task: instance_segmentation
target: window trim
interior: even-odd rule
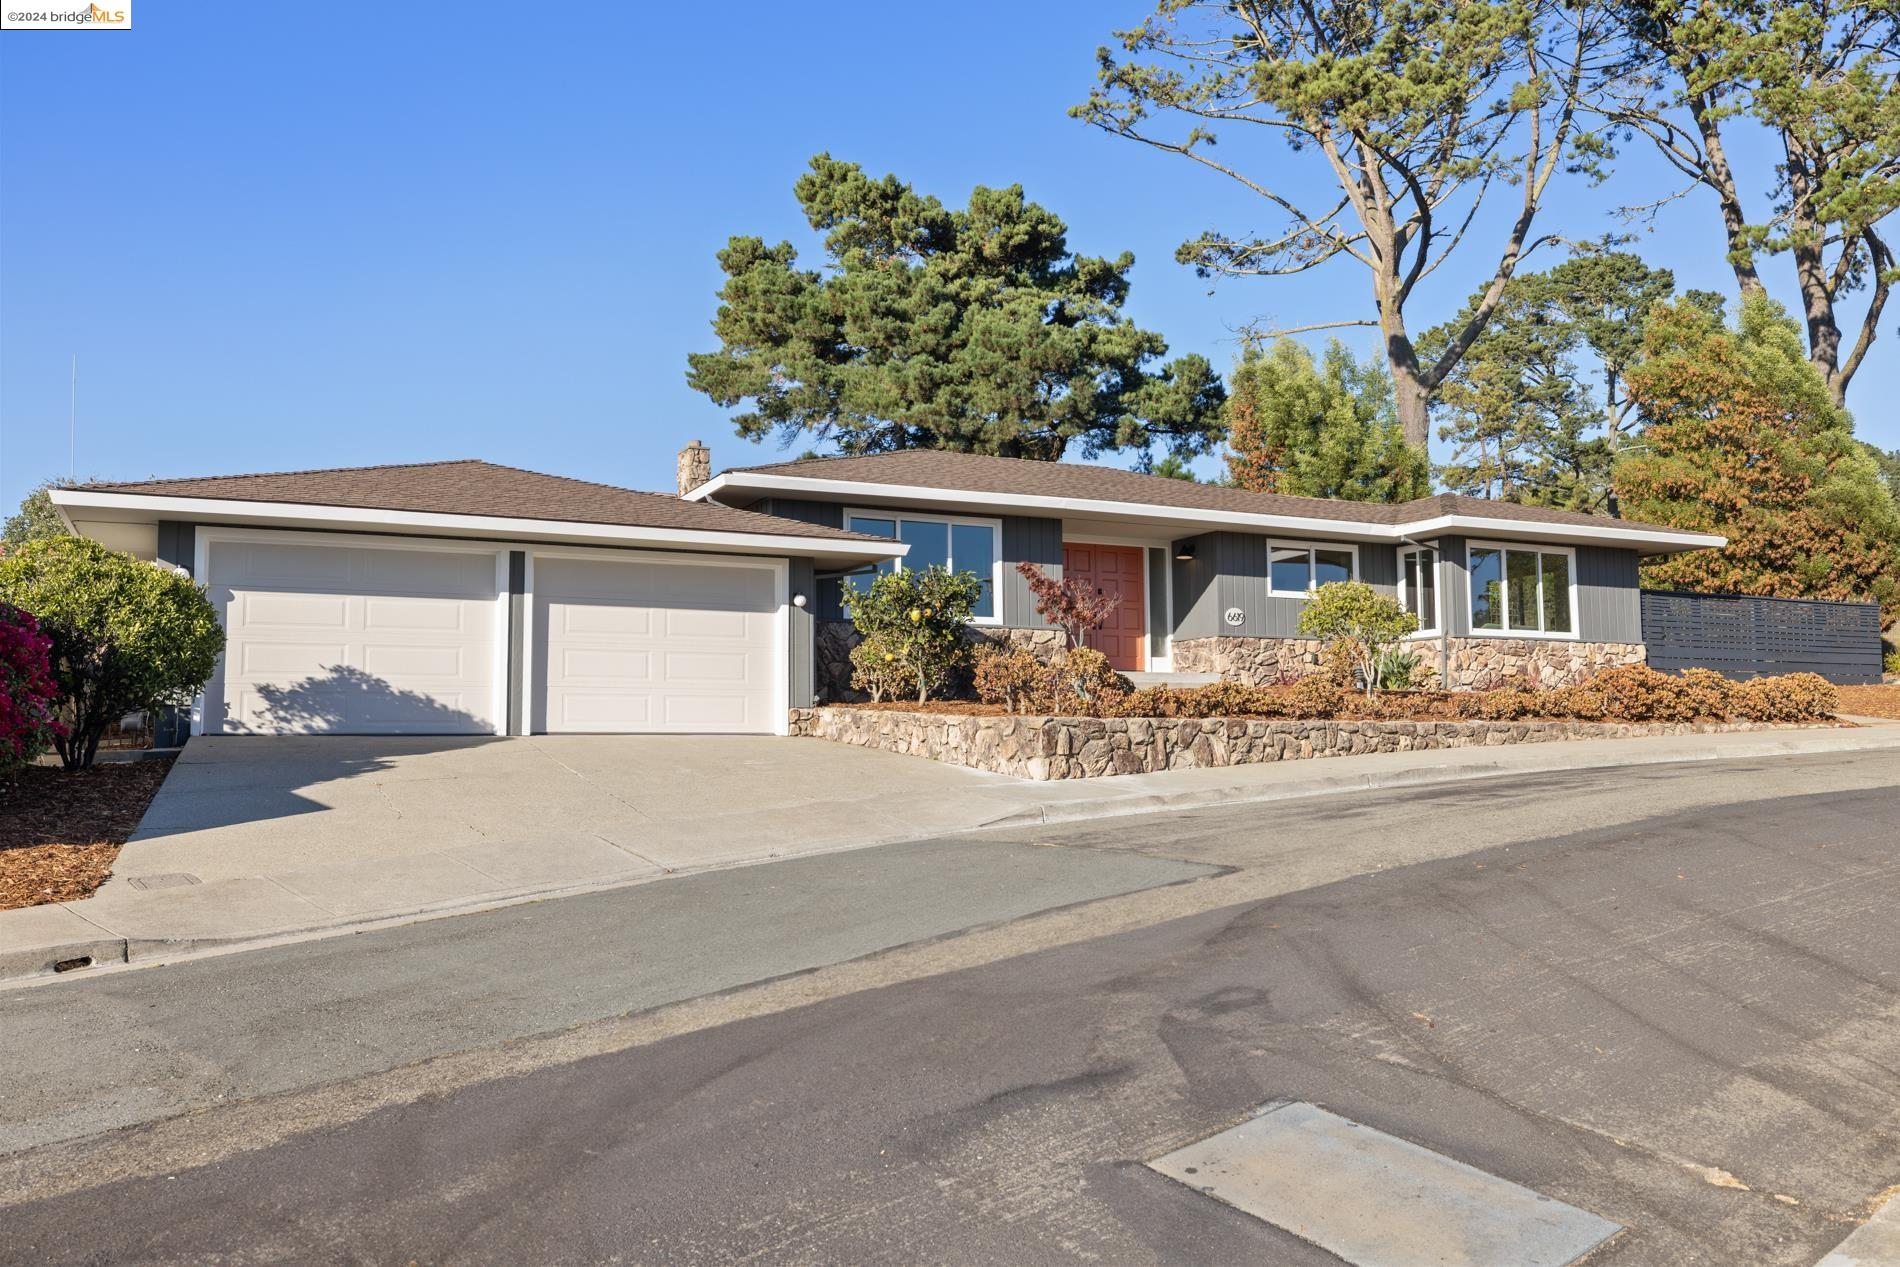
[[[1468,637],[1565,641],[1583,641],[1577,551],[1574,547],[1533,542],[1511,542],[1484,540],[1466,540],[1465,545],[1465,621]],[[1563,554],[1569,557],[1569,605],[1572,629],[1568,632],[1543,631],[1542,586],[1541,560],[1539,564],[1539,630],[1511,629],[1510,624],[1510,605],[1507,562],[1501,561],[1503,584],[1501,594],[1503,629],[1479,628],[1472,618],[1476,587],[1472,583],[1471,552],[1475,549],[1487,549],[1508,552],[1540,554]]]
[[[1358,544],[1349,542],[1337,542],[1309,539],[1305,540],[1269,538],[1266,543],[1266,578],[1269,597],[1306,601],[1317,587],[1312,578],[1316,570],[1312,556],[1317,550],[1345,551],[1350,553],[1352,560],[1350,580],[1356,581],[1361,578],[1360,551]],[[1273,582],[1273,554],[1276,549],[1305,549],[1309,555],[1309,583],[1306,589],[1299,591],[1276,589]]]
[[[905,520],[946,524],[952,528],[959,526],[989,528],[993,535],[994,547],[990,579],[993,611],[991,616],[972,616],[968,623],[974,625],[1003,626],[1003,598],[1001,585],[1003,562],[1003,520],[999,518],[917,512],[891,507],[847,507],[843,509],[842,523],[848,531],[852,518],[885,519],[898,524],[899,537],[891,538],[901,543],[901,522]],[[895,570],[904,572],[904,559],[891,559]],[[951,533],[950,542],[955,542]]]
[[[1437,545],[1409,545],[1400,547],[1396,553],[1395,593],[1402,609],[1406,609],[1407,595],[1405,556],[1409,554],[1430,554],[1432,558],[1432,579],[1436,621],[1430,626],[1423,625],[1407,637],[1418,639],[1443,637],[1445,624],[1446,600],[1443,571],[1444,553]]]

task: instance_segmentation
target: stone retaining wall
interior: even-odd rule
[[[1578,683],[1601,669],[1644,662],[1646,653],[1643,644],[1479,637],[1448,640],[1449,690],[1489,689],[1503,685],[1530,685],[1547,688]],[[1275,685],[1320,671],[1324,643],[1308,639],[1217,636],[1176,641],[1173,646],[1173,666],[1177,671],[1215,673],[1227,680],[1253,685]],[[1406,644],[1418,657],[1427,680],[1438,677],[1439,643],[1435,638]]]
[[[1767,723],[1598,723],[1574,721],[1432,721],[1404,722],[1231,719],[1098,718],[937,714],[875,709],[821,708],[792,711],[792,733],[946,762],[1027,779],[1052,780],[1362,754],[1588,739],[1662,736],[1775,729]]]

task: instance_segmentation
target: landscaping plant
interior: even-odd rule
[[[0,558],[0,600],[31,612],[50,641],[50,662],[58,690],[57,717],[63,731],[52,739],[67,769],[90,767],[106,729],[125,714],[188,701],[211,677],[225,637],[203,588],[165,566],[144,562],[80,536],[28,542]]]
[[[1396,598],[1380,593],[1370,585],[1356,580],[1322,584],[1313,591],[1301,612],[1297,626],[1301,635],[1328,643],[1328,651],[1346,657],[1369,698],[1380,688],[1379,664],[1386,653],[1418,628],[1417,617],[1405,611]]]
[[[1084,581],[1069,577],[1058,580],[1050,577],[1036,564],[1024,560],[1017,565],[1017,570],[1029,587],[1039,615],[1064,633],[1067,646],[1072,649],[1083,646],[1088,633],[1101,628],[1119,605],[1120,596],[1106,594]]]
[[[972,572],[953,572],[935,566],[922,571],[895,571],[876,576],[867,588],[846,588],[843,602],[864,646],[874,647],[869,661],[853,651],[854,685],[881,699],[881,690],[914,692],[921,704],[959,668],[968,663],[972,651],[965,629],[981,593],[981,580]]]
[[[0,773],[34,760],[51,746],[61,732],[55,714],[58,690],[51,671],[51,640],[41,632],[37,621],[30,613],[0,602]]]
[[[1051,666],[1030,652],[1020,649],[987,644],[976,650],[974,659],[973,686],[979,700],[985,703],[1002,705],[1008,712],[1018,714],[1030,712],[1040,707],[1048,691]]]

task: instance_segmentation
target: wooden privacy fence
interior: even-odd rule
[[[1641,626],[1650,666],[1665,671],[1704,666],[1736,679],[1804,671],[1817,673],[1838,684],[1878,684],[1882,674],[1881,618],[1878,604],[1645,590],[1641,595]]]

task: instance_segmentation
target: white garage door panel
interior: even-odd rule
[[[537,559],[535,564],[536,728],[557,732],[775,732],[781,723],[778,581],[771,567],[609,560]]]
[[[492,733],[496,725],[498,608],[495,553],[272,542],[212,542],[207,571],[211,593],[227,628],[227,650],[206,693],[206,731],[210,733]]]

